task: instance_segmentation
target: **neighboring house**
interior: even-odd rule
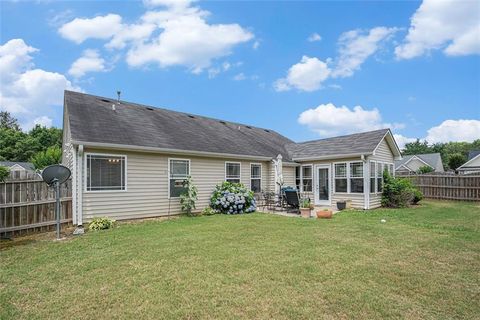
[[[417,173],[417,172],[421,167],[426,166],[433,168],[433,172],[444,172],[443,164],[440,153],[432,153],[428,154],[407,155],[403,156],[401,160],[395,160],[395,172],[400,175],[411,174]]]
[[[279,160],[283,174],[283,186],[299,186],[300,191],[308,195],[317,206],[335,205],[337,200],[351,200],[353,207],[367,209],[380,206],[383,169],[393,173],[395,159],[399,159],[401,154],[390,130],[386,129],[302,143],[296,143],[272,130],[106,98],[69,91],[65,91],[63,137],[63,163],[72,170],[73,206],[73,222],[79,225],[98,216],[108,216],[118,219],[142,218],[180,213],[179,197],[184,179],[190,175],[198,189],[197,210],[207,206],[214,187],[223,181],[240,182],[255,192],[276,190],[275,166],[272,160]]]
[[[9,168],[10,172],[23,172],[27,171],[34,172],[35,170],[34,166],[32,163],[26,162],[20,162],[4,161],[0,161],[0,166],[6,167]]]
[[[461,174],[480,174],[480,150],[473,150],[475,151],[470,151],[468,157],[468,161],[457,169],[457,171]]]

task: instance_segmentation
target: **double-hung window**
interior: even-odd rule
[[[313,174],[313,172],[312,165],[304,165],[306,166],[302,166],[302,182],[303,192],[312,192]]]
[[[338,163],[334,165],[335,187],[335,192],[344,192],[346,193],[348,189],[347,188],[348,183],[347,182],[347,164],[345,163]]]
[[[126,190],[126,156],[120,155],[86,154],[86,191],[117,191]]]
[[[370,193],[375,193],[376,191],[376,164],[374,161],[370,161]]]
[[[179,197],[181,193],[185,190],[184,185],[185,180],[187,179],[190,174],[190,160],[178,159],[169,159],[169,197],[173,198],[174,197]]]
[[[384,165],[381,163],[377,163],[377,192],[380,193],[383,191],[383,175]]]
[[[261,180],[262,168],[261,164],[251,164],[251,190],[256,193],[261,192]]]
[[[353,193],[363,193],[364,189],[363,167],[363,162],[351,162],[350,165],[350,192]]]
[[[236,183],[240,183],[240,163],[234,162],[226,162],[225,165],[225,179],[227,182]]]

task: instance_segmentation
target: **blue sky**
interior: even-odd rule
[[[374,129],[387,126],[392,128],[400,144],[415,138],[427,138],[430,142],[469,141],[480,137],[480,7],[479,1],[327,2],[219,1],[199,2],[164,0],[141,1],[73,1],[1,2],[0,69],[1,73],[0,108],[12,112],[27,130],[36,123],[61,126],[63,89],[67,88],[113,98],[117,89],[122,90],[122,99],[274,129],[294,140],[301,141]]]

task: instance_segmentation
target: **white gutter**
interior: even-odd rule
[[[225,153],[207,152],[203,151],[185,150],[166,148],[150,147],[130,145],[116,144],[106,143],[92,142],[76,141],[72,140],[72,144],[81,145],[87,147],[112,149],[126,151],[132,150],[137,151],[157,153],[162,153],[182,155],[193,155],[213,157],[220,158],[232,158],[254,160],[266,161],[270,161],[273,157],[258,156],[248,155],[244,155]]]
[[[77,213],[78,215],[77,206],[77,158],[77,154],[75,146],[72,146],[72,158],[73,156],[72,163],[72,215],[73,225],[77,224]]]
[[[296,161],[306,161],[323,160],[347,158],[358,157],[372,155],[372,153],[355,153],[351,154],[343,154],[324,156],[305,157],[303,158],[294,158],[291,160]]]
[[[83,158],[84,152],[84,148],[83,144],[78,146],[77,177],[77,184],[76,186],[78,194],[77,205],[78,209],[77,222],[78,227],[83,225],[83,180],[84,182],[83,175],[83,169],[84,163]]]

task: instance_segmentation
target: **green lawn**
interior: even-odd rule
[[[0,251],[0,319],[129,318],[273,318],[280,319],[329,318],[402,318],[425,319],[478,318],[480,312],[480,203],[438,202],[425,202],[416,208],[397,210],[377,210],[366,212],[342,212],[330,220],[301,219],[259,213],[236,216],[216,216],[121,224],[116,229],[94,233],[61,242],[37,240],[7,247]]]

